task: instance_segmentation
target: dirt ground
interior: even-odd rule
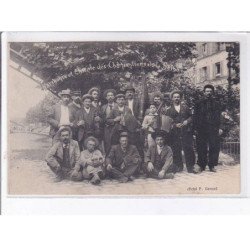
[[[236,194],[240,193],[240,164],[228,165],[222,164],[217,167],[217,172],[213,173],[206,171],[196,175],[187,173],[186,171],[176,174],[174,180],[159,180],[140,178],[128,183],[119,183],[116,181],[105,180],[98,186],[94,186],[87,181],[79,182],[78,183],[65,180],[59,183],[54,181],[54,175],[47,166],[44,160],[45,155],[51,144],[51,139],[46,136],[42,135],[23,133],[10,134],[9,139],[10,150],[8,172],[8,194],[13,195],[94,195],[177,195],[181,194],[186,195],[209,195]]]

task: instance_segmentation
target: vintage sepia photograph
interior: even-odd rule
[[[139,41],[14,41],[7,44],[8,63],[7,68],[7,101],[8,143],[7,189],[8,195],[25,196],[36,195],[85,196],[120,195],[153,196],[188,195],[193,196],[240,195],[241,189],[240,143],[240,41],[145,41]]]

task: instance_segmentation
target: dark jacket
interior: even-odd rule
[[[194,113],[194,128],[197,130],[203,130],[208,128],[212,128],[216,130],[220,129],[221,121],[221,105],[213,98],[209,99],[205,98],[195,104]]]
[[[142,115],[140,113],[140,105],[141,107],[139,99],[135,98],[133,98],[133,111],[134,115],[137,120],[142,120]],[[128,100],[126,100],[126,106],[128,106]]]
[[[95,122],[94,118],[99,115],[97,109],[92,106],[91,105],[90,110],[88,114],[83,107],[79,110],[76,113],[75,121],[74,122],[74,126],[77,126],[77,123],[82,120],[84,120],[84,125],[78,126],[78,141],[80,141],[87,135],[92,135],[97,136],[97,135],[99,132],[99,122]]]
[[[124,161],[125,166],[138,165],[141,163],[141,158],[135,145],[128,145],[126,152],[124,153],[122,149],[121,148],[120,144],[117,145],[113,145],[106,159],[106,163],[109,164],[113,165],[117,167],[119,167]]]
[[[169,146],[165,145],[162,150],[160,156],[162,161],[165,162],[163,166],[162,165],[162,170],[163,170],[167,171],[171,166],[173,163],[173,154],[172,150]],[[156,145],[152,145],[147,151],[144,157],[144,161],[147,165],[148,162],[152,162],[154,166],[156,159],[156,154],[158,154],[157,150],[157,146]]]
[[[192,115],[191,111],[186,105],[182,104],[180,104],[180,112],[178,113],[175,108],[174,105],[170,105],[172,106],[166,111],[166,115],[173,119],[173,131],[178,132],[176,133],[180,132],[180,128],[176,128],[176,124],[181,123],[185,122],[186,120],[188,124],[181,129],[181,132],[185,133],[188,132],[192,132]]]

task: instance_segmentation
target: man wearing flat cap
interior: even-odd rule
[[[141,158],[137,149],[134,145],[130,145],[129,143],[128,134],[127,132],[121,132],[119,138],[119,144],[117,145],[113,145],[106,159],[107,172],[111,178],[117,179],[118,181],[122,182],[126,182],[132,179],[134,177],[132,177],[135,173],[140,167],[142,161]]]
[[[220,148],[220,136],[223,132],[222,128],[221,119],[222,108],[219,102],[215,100],[214,95],[214,86],[209,84],[204,86],[204,98],[197,102],[194,109],[194,127],[197,134],[196,143],[197,141],[198,165],[200,166],[200,170],[205,171],[207,164],[211,172],[216,172],[215,167],[218,163],[218,160]]]
[[[99,121],[100,123],[100,118],[97,109],[92,106],[93,97],[89,94],[85,94],[82,98],[82,103],[83,103],[82,107],[76,114],[76,118],[74,124],[78,129],[78,141],[80,145],[81,151],[82,149],[84,140],[88,137],[88,136],[93,135],[96,137],[98,137],[100,133],[100,129],[99,131],[100,126]]]
[[[57,132],[61,126],[67,126],[71,127],[73,126],[74,118],[74,110],[69,105],[69,104],[71,100],[71,91],[68,89],[64,90],[63,90],[58,94],[61,99],[61,101],[52,108],[51,112],[48,116],[47,120],[50,125],[50,135],[53,139],[53,143],[59,140],[59,138],[57,134]]]
[[[167,111],[167,115],[172,119],[171,142],[171,147],[173,151],[174,163],[176,167],[176,171],[179,172],[183,171],[183,166],[184,168],[182,157],[182,149],[184,153],[187,170],[190,173],[198,173],[194,171],[195,159],[193,137],[192,116],[191,109],[185,105],[181,103],[182,93],[177,90],[171,93],[171,97],[172,103],[171,107]]]
[[[166,144],[166,140],[167,136],[166,132],[161,130],[156,131],[152,133],[152,138],[154,139],[155,143],[149,147],[144,157],[145,171],[148,177],[159,179],[170,179],[174,178],[173,154],[173,153],[170,147]]]
[[[100,113],[102,122],[103,122],[103,130],[104,132],[103,137],[105,153],[108,154],[110,150],[111,146],[111,140],[113,128],[113,125],[108,122],[107,121],[108,116],[109,118],[111,112],[113,109],[117,109],[118,107],[114,100],[115,100],[116,92],[114,89],[107,89],[104,93],[104,97],[107,101],[107,103],[102,106],[101,109]]]

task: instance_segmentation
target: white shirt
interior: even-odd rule
[[[119,107],[118,105],[118,110],[122,112],[124,111],[124,105],[123,107]]]
[[[134,115],[133,108],[133,99],[131,100],[128,99],[128,106],[132,112],[133,116]]]
[[[180,112],[180,105],[174,105],[175,109],[179,114]]]
[[[161,148],[158,144],[157,146],[157,151],[159,155],[160,155],[163,149],[163,145]]]
[[[88,115],[90,111],[90,108],[88,108],[88,109],[84,107],[84,108],[87,113]]]
[[[69,117],[69,110],[68,106],[61,105],[61,111],[60,124],[59,122],[60,126],[64,125],[68,125],[70,124]]]

